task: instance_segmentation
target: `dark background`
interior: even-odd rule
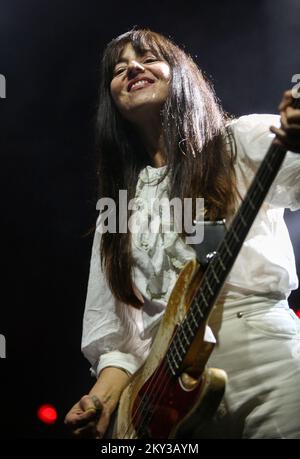
[[[98,72],[101,53],[105,44],[114,37],[135,25],[147,26],[172,38],[194,56],[201,67],[213,80],[218,95],[227,111],[235,115],[254,113],[276,113],[282,91],[290,87],[292,75],[300,73],[300,0],[224,0],[188,2],[147,1],[137,2],[88,0],[82,1],[60,0],[0,0],[0,73],[6,77],[7,97],[0,100],[0,125],[2,230],[1,249],[2,281],[0,319],[0,333],[6,336],[8,358],[0,360],[1,381],[0,398],[1,413],[0,426],[1,437],[67,437],[68,433],[62,423],[66,410],[89,389],[93,382],[89,374],[89,366],[80,353],[81,326],[87,283],[92,238],[84,236],[96,219],[96,205],[93,138],[94,118],[97,101]],[[44,425],[35,417],[38,406],[45,402],[54,404],[58,411],[58,422],[51,426]],[[299,273],[300,259],[299,212],[287,212],[286,217],[296,253]],[[300,309],[300,296],[297,290],[291,298],[291,305]]]

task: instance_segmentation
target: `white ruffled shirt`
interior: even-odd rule
[[[99,251],[101,236],[97,225],[94,237],[86,302],[83,323],[82,351],[91,364],[93,374],[98,375],[102,369],[109,366],[120,367],[131,373],[135,372],[148,356],[154,330],[164,311],[180,270],[189,259],[196,257],[193,248],[185,244],[176,233],[169,233],[145,231],[133,235],[132,250],[135,265],[133,275],[135,285],[143,297],[145,306],[140,310],[122,304],[113,297],[101,268]],[[236,286],[240,292],[260,293],[268,297],[278,296],[285,299],[298,286],[293,249],[283,217],[284,208],[295,210],[300,208],[300,155],[288,152],[281,168],[253,225],[226,282],[226,288],[233,298]],[[230,123],[237,149],[236,169],[238,188],[242,196],[245,194],[274,136],[269,130],[270,125],[280,126],[279,115],[253,115],[243,116]],[[137,201],[168,197],[168,176],[158,185],[156,180],[163,175],[166,166],[159,168],[148,166],[140,172],[136,190]],[[151,214],[148,219],[162,219],[161,214]]]

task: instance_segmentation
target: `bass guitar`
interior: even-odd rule
[[[148,358],[145,363],[131,378],[121,397],[118,408],[113,437],[121,439],[149,438],[162,439],[188,436],[189,429],[194,425],[196,419],[198,428],[217,410],[224,393],[226,382],[226,373],[221,369],[207,368],[207,362],[214,347],[214,338],[208,334],[208,319],[217,298],[272,183],[285,157],[286,149],[272,143],[250,187],[223,240],[216,251],[212,253],[205,271],[197,260],[191,260],[183,268],[171,293],[166,310],[162,319]],[[293,107],[300,107],[300,99],[295,99]]]

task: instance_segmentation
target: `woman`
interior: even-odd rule
[[[286,92],[280,105],[281,127],[279,117],[270,115],[253,115],[230,121],[225,116],[214,95],[213,91],[191,58],[168,39],[149,30],[135,29],[118,37],[108,44],[103,59],[99,110],[97,120],[100,160],[99,176],[100,196],[113,199],[120,214],[119,190],[128,190],[128,200],[134,197],[141,203],[149,202],[153,198],[174,197],[185,198],[205,197],[205,219],[232,218],[275,134],[277,142],[293,152],[289,152],[227,280],[210,321],[218,342],[209,363],[225,370],[229,378],[224,399],[225,410],[205,432],[205,436],[244,438],[300,438],[300,423],[297,419],[300,407],[300,394],[293,390],[300,378],[300,322],[288,307],[286,299],[292,289],[298,288],[292,248],[283,219],[283,207],[300,208],[300,157],[294,153],[300,151],[300,111],[291,107],[291,92]],[[104,232],[100,213],[94,238],[84,322],[82,348],[98,379],[92,390],[71,408],[65,420],[76,435],[100,438],[105,434],[111,417],[130,375],[136,371],[146,359],[159,322],[179,272],[186,262],[196,256],[193,247],[184,242],[184,232],[167,233],[146,231]],[[153,209],[141,208],[142,215],[150,221],[157,220],[163,225],[163,217]],[[191,436],[201,436],[200,432],[193,432]]]

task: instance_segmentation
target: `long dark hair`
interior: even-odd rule
[[[213,219],[231,214],[235,208],[236,184],[234,169],[234,157],[225,144],[225,126],[226,118],[216,98],[211,86],[191,57],[166,37],[150,30],[135,28],[112,40],[106,47],[102,61],[99,106],[97,117],[97,147],[99,155],[99,197],[111,197],[117,205],[117,216],[119,189],[128,190],[128,200],[134,197],[138,174],[149,162],[149,158],[133,126],[120,115],[111,97],[110,86],[114,68],[125,45],[131,43],[135,51],[141,54],[149,49],[158,57],[166,61],[171,69],[171,78],[168,97],[162,109],[161,115],[167,167],[166,172],[170,178],[170,199],[174,197],[185,198],[204,197],[207,217]],[[107,232],[102,235],[100,254],[102,263],[110,288],[117,299],[124,303],[141,308],[141,303],[135,294],[132,282],[132,262],[130,231],[126,233],[113,233]]]

